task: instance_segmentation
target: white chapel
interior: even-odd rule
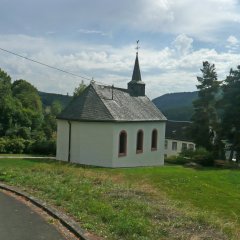
[[[149,166],[156,166],[164,164],[164,153],[165,131],[166,118],[151,101],[145,94],[145,83],[142,81],[137,52],[136,56],[132,79],[128,84],[127,89],[101,85],[91,82],[81,95],[75,98],[60,114],[57,118],[57,159],[67,162],[106,167],[126,167]]]

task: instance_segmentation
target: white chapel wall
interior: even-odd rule
[[[165,122],[136,122],[132,123],[117,123],[114,125],[113,144],[113,167],[124,167],[145,166],[155,166],[164,164],[164,151],[165,129]],[[123,130],[127,132],[127,152],[126,156],[118,157],[119,145],[119,133]],[[136,153],[136,145],[137,133],[141,128],[144,132],[143,145],[143,153]],[[151,147],[152,130],[157,128],[158,133],[157,150],[152,152]]]
[[[57,160],[66,161],[68,161],[68,155],[69,137],[68,139],[69,133],[69,126],[68,121],[64,120],[57,120],[57,149],[56,156]]]
[[[108,167],[112,167],[113,144],[112,139],[113,137],[112,132],[112,123],[98,122],[73,122],[72,120],[71,125],[72,123],[71,146],[71,162],[89,165],[101,166]]]

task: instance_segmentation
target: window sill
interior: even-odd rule
[[[138,150],[137,149],[136,154],[140,154],[143,153],[143,150]]]
[[[128,154],[124,153],[120,153],[119,152],[118,157],[124,157]]]
[[[157,151],[157,148],[152,148],[151,151]]]

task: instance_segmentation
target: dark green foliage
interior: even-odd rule
[[[203,62],[203,68],[201,69],[202,77],[198,77],[199,85],[196,86],[199,90],[198,95],[198,99],[193,102],[194,109],[194,113],[192,117],[193,124],[192,125],[192,137],[198,148],[199,147],[203,147],[210,151],[214,151],[217,158],[219,150],[219,143],[220,139],[219,138],[220,134],[219,125],[216,107],[216,101],[217,103],[216,97],[219,92],[220,84],[217,80],[217,75],[214,64],[211,64],[207,62]]]
[[[33,152],[41,147],[38,146],[41,142],[44,150],[45,149],[43,153],[55,153],[56,125],[56,115],[60,112],[62,108],[60,103],[54,102],[48,111],[43,111],[41,99],[36,88],[25,80],[18,80],[12,83],[11,82],[11,78],[5,72],[0,69],[0,140],[0,153],[28,153]]]
[[[231,146],[231,150],[236,152],[236,158],[239,163],[240,159],[240,66],[238,66],[236,70],[231,69],[229,75],[226,79],[224,83],[223,90],[223,99],[221,103],[222,103],[223,107],[223,133],[224,137],[228,140]]]
[[[54,137],[54,132],[55,134],[57,130],[57,126],[56,117],[62,110],[62,106],[60,102],[56,100],[57,101],[54,101],[50,107],[45,109],[45,113],[44,120],[45,120],[42,126],[42,130],[43,130],[48,140]]]
[[[55,155],[56,153],[56,141],[52,139],[51,140],[47,140],[35,141],[31,146],[30,151],[33,153],[41,154],[46,155]]]
[[[24,153],[22,152],[28,153],[29,151],[29,147],[31,144],[32,143],[28,140],[27,140],[20,138],[10,138],[4,137],[6,138],[0,138],[0,153]]]
[[[59,102],[64,109],[69,103],[72,99],[72,96],[58,94],[52,93],[39,92],[39,95],[42,101],[44,108],[51,106],[55,101]]]
[[[42,103],[40,97],[36,88],[25,80],[18,80],[12,83],[12,93],[15,98],[19,99],[23,107],[23,108],[30,109],[35,112],[42,112]]]
[[[167,163],[183,165],[187,163],[193,162],[201,165],[202,166],[213,166],[214,164],[214,158],[212,153],[203,148],[199,148],[195,150],[185,150],[181,152],[178,156],[174,156],[170,157],[165,160]]]
[[[183,151],[180,155],[180,157],[182,157],[186,159],[188,159],[188,161],[194,162],[203,166],[213,166],[214,164],[214,158],[212,153],[203,148],[199,148],[195,150],[187,150]]]
[[[80,86],[76,87],[74,91],[73,96],[76,97],[82,94],[82,93],[86,88],[87,87],[84,83],[84,81],[83,81],[78,85]]]
[[[198,98],[198,92],[183,92],[179,93],[172,93],[163,95],[152,100],[154,104],[158,107],[169,120],[178,120],[187,121],[191,120],[191,117],[193,113],[193,109],[192,102]]]
[[[184,157],[180,157],[179,155],[176,156],[175,154],[174,156],[166,157],[168,158],[164,159],[164,162],[170,164],[185,165],[183,164],[189,163],[189,159]]]
[[[190,121],[193,114],[193,108],[192,104],[188,106],[184,106],[173,108],[169,108],[162,110],[160,109],[165,116],[170,120],[185,121]]]

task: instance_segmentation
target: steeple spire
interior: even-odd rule
[[[138,52],[137,51],[136,56],[135,63],[133,72],[132,77],[132,81],[138,82],[141,81],[141,74],[139,64],[138,56]]]
[[[132,76],[132,80],[128,83],[128,90],[131,95],[136,96],[145,96],[145,84],[146,83],[142,82],[140,69],[138,57],[138,51],[140,47],[139,46],[139,41],[138,39],[136,50],[137,50],[136,55],[135,61],[134,68]]]

